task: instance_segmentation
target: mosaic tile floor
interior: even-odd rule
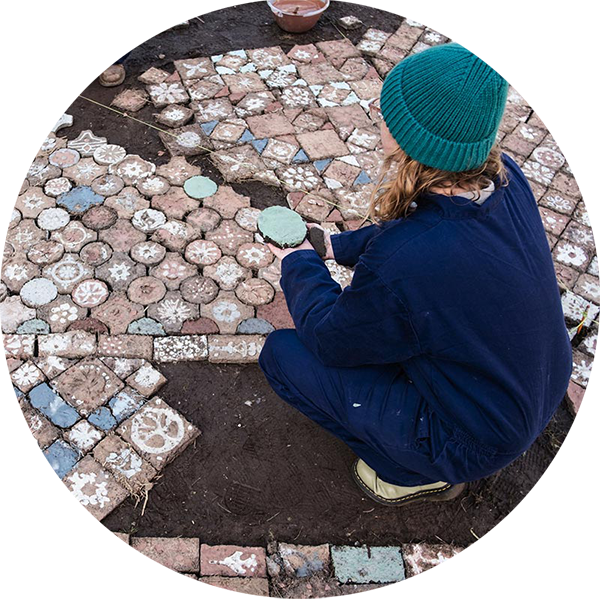
[[[383,78],[397,60],[448,39],[414,22],[404,21],[395,34],[369,29],[357,46],[342,39],[295,47],[286,54],[280,47],[234,50],[222,55],[174,61],[172,72],[152,67],[139,77],[139,88],[115,93],[113,106],[130,114],[151,102],[170,161],[160,167],[87,130],[69,142],[58,133],[73,121],[65,114],[41,147],[28,172],[11,219],[5,245],[0,294],[0,319],[11,377],[29,425],[51,464],[82,504],[101,520],[128,495],[143,493],[162,469],[201,433],[156,395],[164,380],[158,365],[170,361],[255,362],[270,330],[293,326],[279,283],[280,266],[256,232],[257,208],[228,184],[253,179],[282,189],[290,206],[308,221],[321,223],[332,232],[356,228],[367,206],[381,158],[378,124],[368,106],[379,94]],[[597,341],[600,290],[596,252],[586,208],[565,158],[542,122],[517,92],[512,89],[498,137],[501,147],[522,166],[536,195],[563,290],[563,306],[574,347],[574,368],[570,396],[576,408],[587,384]],[[219,187],[191,164],[191,157],[208,153],[226,182]],[[327,260],[332,277],[342,286],[349,284],[353,271]]]

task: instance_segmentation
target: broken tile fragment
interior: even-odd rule
[[[137,112],[143,108],[148,102],[148,95],[145,90],[137,88],[133,88],[131,89],[127,89],[121,92],[112,100],[111,105],[127,113],[132,112]]]

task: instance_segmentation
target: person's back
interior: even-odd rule
[[[564,321],[553,263],[534,197],[519,167],[504,154],[508,181],[481,204],[458,197],[430,193],[418,200],[418,208],[408,217],[388,226],[370,242],[361,258],[405,303],[419,344],[420,353],[402,362],[402,366],[419,391],[443,418],[480,441],[501,451],[519,452],[528,447],[548,421],[567,389],[571,368],[571,348]]]
[[[462,483],[490,475],[510,463],[533,443],[565,394],[571,371],[571,351],[550,251],[532,191],[518,166],[495,145],[509,85],[497,72],[456,43],[434,47],[402,60],[386,77],[381,94],[381,130],[384,164],[366,215],[374,224],[330,236],[327,257],[355,269],[351,284],[341,291],[308,241],[294,249],[271,249],[282,261],[281,285],[296,329],[271,332],[258,361],[269,382],[281,397],[346,442],[360,457],[353,465],[354,480],[365,494],[381,503],[397,506],[419,498],[450,499],[460,492]]]

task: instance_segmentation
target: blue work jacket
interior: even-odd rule
[[[356,268],[351,284],[343,290],[332,278],[325,265],[314,250],[299,250],[283,258],[281,285],[300,340],[326,365],[342,367],[394,363],[405,372],[408,384],[413,386],[438,416],[466,435],[501,452],[525,450],[540,433],[566,393],[572,366],[572,353],[563,315],[555,270],[535,198],[520,168],[509,156],[503,155],[509,185],[500,186],[480,205],[464,198],[427,193],[418,199],[415,211],[407,217],[331,236],[336,262]]]

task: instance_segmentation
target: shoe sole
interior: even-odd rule
[[[381,504],[389,506],[403,506],[420,500],[427,501],[449,501],[454,499],[460,495],[467,486],[463,483],[454,485],[450,484],[438,489],[420,491],[413,494],[396,499],[388,499],[378,495],[371,490],[361,478],[357,470],[358,460],[353,463],[352,474],[354,480],[361,490],[371,499]]]

